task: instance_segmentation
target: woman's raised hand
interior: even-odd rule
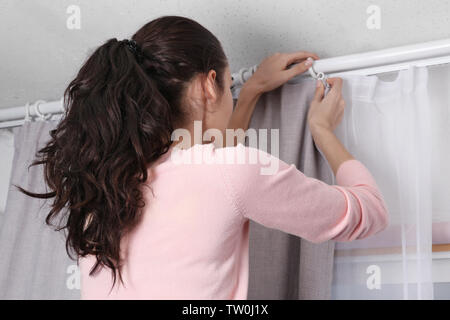
[[[344,113],[345,103],[342,94],[342,86],[343,82],[341,78],[336,77],[334,78],[328,78],[327,81],[332,87],[324,98],[324,87],[321,81],[317,79],[317,83],[315,95],[310,105],[308,113],[308,123],[311,133],[314,135],[317,130],[327,130],[333,132],[341,121]]]
[[[252,76],[248,79],[246,83],[251,85],[260,93],[268,92],[282,85],[292,78],[308,70],[311,66],[314,60],[320,59],[317,55],[313,53],[305,51],[297,51],[299,52],[287,53],[282,53],[278,52],[266,58],[260,63]],[[294,64],[291,68],[287,69],[290,64]]]

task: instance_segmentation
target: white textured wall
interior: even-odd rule
[[[276,51],[292,51],[304,49],[317,52],[322,58],[450,37],[450,0],[371,0],[280,0],[276,1],[258,0],[81,0],[0,0],[0,37],[1,41],[0,62],[0,108],[20,105],[40,99],[55,100],[60,98],[66,85],[75,74],[90,49],[111,37],[128,37],[144,23],[161,15],[171,14],[187,16],[196,20],[214,33],[222,43],[229,59],[233,73],[242,67],[257,64],[266,56]],[[67,10],[68,5],[78,5],[81,10],[81,30],[70,30],[66,28]],[[369,30],[366,26],[367,15],[366,10],[373,3],[381,8],[381,30]]]

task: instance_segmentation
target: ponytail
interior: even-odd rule
[[[87,60],[64,92],[65,114],[54,130],[50,131],[51,139],[46,146],[37,152],[37,158],[30,166],[43,164],[45,182],[54,191],[42,194],[30,192],[18,186],[19,190],[29,196],[37,198],[54,198],[45,223],[51,225],[56,216],[67,214],[67,221],[62,225],[57,225],[56,231],[67,229],[66,249],[69,255],[73,259],[69,249],[73,248],[78,257],[94,255],[97,260],[89,275],[95,274],[102,265],[111,269],[113,277],[113,287],[116,282],[117,273],[122,284],[120,247],[121,239],[138,224],[142,216],[144,205],[142,190],[148,178],[148,166],[169,150],[172,131],[186,119],[187,111],[183,104],[182,94],[190,79],[197,73],[205,73],[212,67],[220,75],[228,62],[218,41],[210,32],[194,21],[187,18],[175,16],[165,16],[149,22],[132,37],[132,41],[111,39],[96,49]],[[217,80],[221,88],[220,76]]]

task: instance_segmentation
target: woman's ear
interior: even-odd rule
[[[210,70],[203,85],[206,102],[206,108],[210,111],[215,111],[209,109],[214,107],[216,104],[218,98],[216,90],[216,82],[215,84],[217,74],[215,70]]]

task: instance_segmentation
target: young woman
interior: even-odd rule
[[[176,147],[171,137],[175,129],[183,128],[194,135],[193,121],[202,121],[202,130],[217,129],[224,133],[226,128],[247,129],[254,107],[261,94],[276,88],[295,76],[306,71],[317,56],[310,52],[277,53],[265,59],[243,87],[234,110],[230,87],[232,82],[229,64],[220,43],[216,37],[195,21],[180,16],[164,16],[147,23],[129,40],[110,39],[90,56],[65,92],[66,114],[51,135],[51,141],[39,151],[41,158],[32,164],[44,164],[46,182],[53,192],[45,194],[31,193],[19,187],[21,191],[33,197],[54,198],[51,210],[46,220],[49,225],[57,217],[61,218],[60,229],[67,229],[67,250],[76,252],[81,271],[81,293],[83,299],[241,299],[247,298],[248,272],[248,219],[318,243],[327,240],[348,241],[372,235],[387,227],[388,215],[383,198],[372,176],[363,164],[350,155],[333,133],[343,116],[344,104],[341,93],[342,81],[338,78],[329,79],[331,89],[325,98],[323,85],[319,82],[308,115],[308,124],[315,142],[327,159],[336,176],[337,185],[330,185],[305,175],[296,168],[262,151],[257,152],[277,164],[277,173],[261,174],[262,163],[242,163],[176,164],[171,156],[174,152],[179,156],[193,150],[200,151],[211,159],[230,156],[237,149],[247,156],[255,149],[239,145],[220,148],[211,143],[192,143],[185,149]]]

